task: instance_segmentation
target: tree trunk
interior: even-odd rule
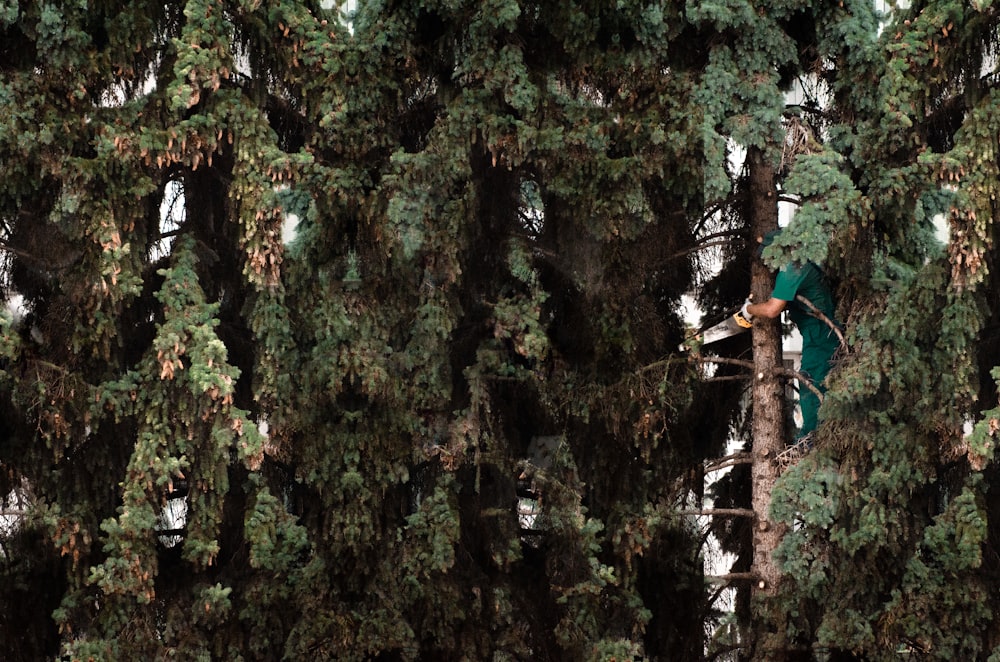
[[[785,446],[784,432],[783,391],[774,367],[782,364],[780,325],[778,321],[758,318],[752,328],[754,375],[752,391],[753,421],[752,508],[755,514],[753,532],[753,571],[757,578],[753,586],[753,659],[780,662],[785,659],[785,644],[783,630],[771,615],[770,604],[779,584],[780,574],[772,555],[785,531],[785,525],[770,520],[770,500],[772,488],[778,476],[777,456]],[[751,227],[754,239],[778,227],[775,169],[761,149],[749,148],[747,156],[749,170],[752,217]],[[751,288],[755,302],[768,300],[775,277],[759,258],[752,261]]]

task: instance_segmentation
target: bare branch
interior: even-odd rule
[[[0,250],[5,251],[17,256],[38,262],[42,262],[41,258],[39,258],[25,251],[13,247],[0,241]]]
[[[731,242],[727,240],[718,240],[698,244],[690,248],[676,252],[666,257],[663,261],[668,261],[677,258],[712,247],[729,245]]]
[[[711,473],[725,468],[742,464],[751,464],[753,461],[751,453],[741,452],[717,459],[705,466],[704,473]]]
[[[772,374],[791,378],[797,380],[808,388],[822,401],[824,397],[823,393],[803,374],[797,371],[778,366],[771,367]],[[728,365],[733,365],[747,368],[752,370],[754,366],[752,362],[746,360],[723,357],[691,357],[703,363],[714,363]]]
[[[706,223],[724,208],[733,204],[741,194],[734,192],[729,195],[725,198],[716,202],[708,207],[697,224],[694,229],[694,234],[697,234],[703,228]]]
[[[707,235],[698,239],[696,244],[689,248],[674,253],[664,258],[664,261],[669,261],[696,252],[713,247],[731,245],[731,237],[738,237],[743,234],[743,230],[726,230]]]
[[[707,582],[719,585],[710,598],[708,604],[713,605],[724,590],[730,587],[733,582],[738,581],[755,581],[758,577],[756,573],[748,572],[736,572],[723,575],[710,575],[705,577]],[[737,648],[740,646],[730,647],[730,649]]]
[[[732,237],[737,237],[743,235],[744,231],[740,229],[733,229],[729,230],[725,230],[709,234],[698,239],[698,243],[706,242],[718,239]]]
[[[705,509],[689,509],[678,511],[683,515],[714,516],[754,517],[755,513],[752,509],[742,508],[709,508]]]
[[[738,459],[748,457],[751,455],[745,451],[742,451],[734,453],[711,460],[709,466],[734,459]]]
[[[797,371],[777,366],[771,369],[773,373],[782,376],[797,380],[801,384],[802,384],[816,395],[821,403],[824,399],[824,395],[812,381],[812,380],[805,375]]]
[[[720,357],[714,356],[710,357],[699,356],[691,358],[703,363],[712,363],[742,367],[753,370],[754,366],[753,362],[751,361],[726,357]]]
[[[187,231],[182,228],[177,228],[177,229],[169,231],[159,233],[158,239],[161,240],[178,236]]]
[[[734,581],[753,580],[757,579],[756,573],[748,572],[736,572],[723,575],[706,576],[706,580],[715,583],[727,583]]]
[[[814,101],[810,103],[787,104],[784,112],[782,113],[785,118],[794,117],[797,115],[792,109],[798,109],[803,112],[806,112],[812,115],[824,118],[830,118],[831,114],[817,105],[818,104]],[[801,76],[799,80],[801,81]]]
[[[705,383],[709,383],[731,381],[744,381],[749,379],[749,375],[732,375],[728,376],[716,376],[707,378],[702,380]]]
[[[846,348],[846,342],[842,332],[836,324],[816,307],[809,299],[801,295],[797,295],[796,300],[805,305],[811,314],[818,319],[823,322],[834,331],[838,338],[841,345]]]

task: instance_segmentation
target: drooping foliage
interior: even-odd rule
[[[925,659],[994,659],[998,643],[995,614],[996,551],[993,445],[997,428],[996,339],[995,221],[996,175],[995,8],[981,3],[927,2],[896,10],[885,25],[863,79],[873,83],[835,94],[824,149],[797,162],[788,183],[809,196],[798,218],[802,229],[794,241],[809,255],[827,259],[843,279],[841,311],[847,323],[849,349],[841,358],[824,410],[826,418],[818,451],[785,475],[775,494],[775,513],[798,524],[783,543],[782,554],[790,579],[783,606],[800,641],[818,651],[836,651],[850,659],[889,660],[904,652]],[[947,245],[934,238],[934,220],[947,229]]]
[[[9,310],[0,325],[0,492],[31,504],[1,539],[0,642],[4,659],[532,659],[701,659],[719,643],[752,644],[753,633],[707,645],[715,587],[704,582],[701,533],[682,512],[701,496],[704,466],[746,417],[740,370],[727,363],[708,373],[686,351],[680,296],[696,290],[708,315],[721,315],[745,296],[751,256],[744,148],[756,149],[778,176],[773,196],[797,200],[794,223],[765,255],[772,265],[812,258],[836,280],[848,343],[831,380],[815,449],[775,486],[773,516],[792,525],[779,554],[788,581],[764,610],[803,655],[888,660],[900,650],[937,659],[986,659],[1000,643],[994,622],[997,575],[993,447],[997,430],[996,101],[996,11],[991,3],[922,2],[880,17],[870,2],[686,2],[365,1],[351,16],[323,2],[0,3],[0,282]],[[714,529],[747,571],[748,521],[717,518]],[[736,472],[716,490],[717,505],[744,507],[747,491]],[[711,348],[729,358],[747,358],[746,336]],[[708,283],[710,245],[723,240],[721,272]],[[948,221],[947,246],[934,240],[933,219]],[[760,622],[741,601],[743,626]]]
[[[6,660],[65,655],[73,659],[592,659],[701,654],[706,603],[697,532],[673,508],[698,481],[691,471],[709,451],[682,422],[693,402],[688,365],[668,358],[684,339],[678,301],[694,280],[690,219],[702,217],[703,125],[688,98],[704,54],[671,45],[683,35],[680,9],[639,3],[365,2],[353,17],[313,3],[192,1],[185,3],[6,3],[0,12],[3,289],[15,312],[3,328],[3,492],[29,493],[33,504],[5,542],[2,626]],[[31,601],[30,618],[13,605]]]

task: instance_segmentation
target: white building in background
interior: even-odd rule
[[[0,500],[0,560],[9,561],[9,551],[6,543],[10,536],[16,532],[31,505],[31,496],[26,482],[22,482],[21,487],[15,489]]]

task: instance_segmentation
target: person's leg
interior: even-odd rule
[[[802,417],[802,424],[796,435],[796,441],[815,430],[818,423],[818,412],[820,401],[816,394],[805,384],[800,384],[799,389],[799,401]],[[809,379],[811,383],[822,391],[822,389],[813,377],[811,373],[804,368],[800,372]]]
[[[823,383],[831,368],[831,360],[836,347],[836,343],[824,342],[815,342],[813,338],[804,337],[803,342],[800,372],[809,379],[819,392],[826,393]],[[803,422],[795,439],[799,439],[815,430],[818,423],[818,410],[821,403],[819,397],[805,384],[800,384],[799,391],[799,400]]]

